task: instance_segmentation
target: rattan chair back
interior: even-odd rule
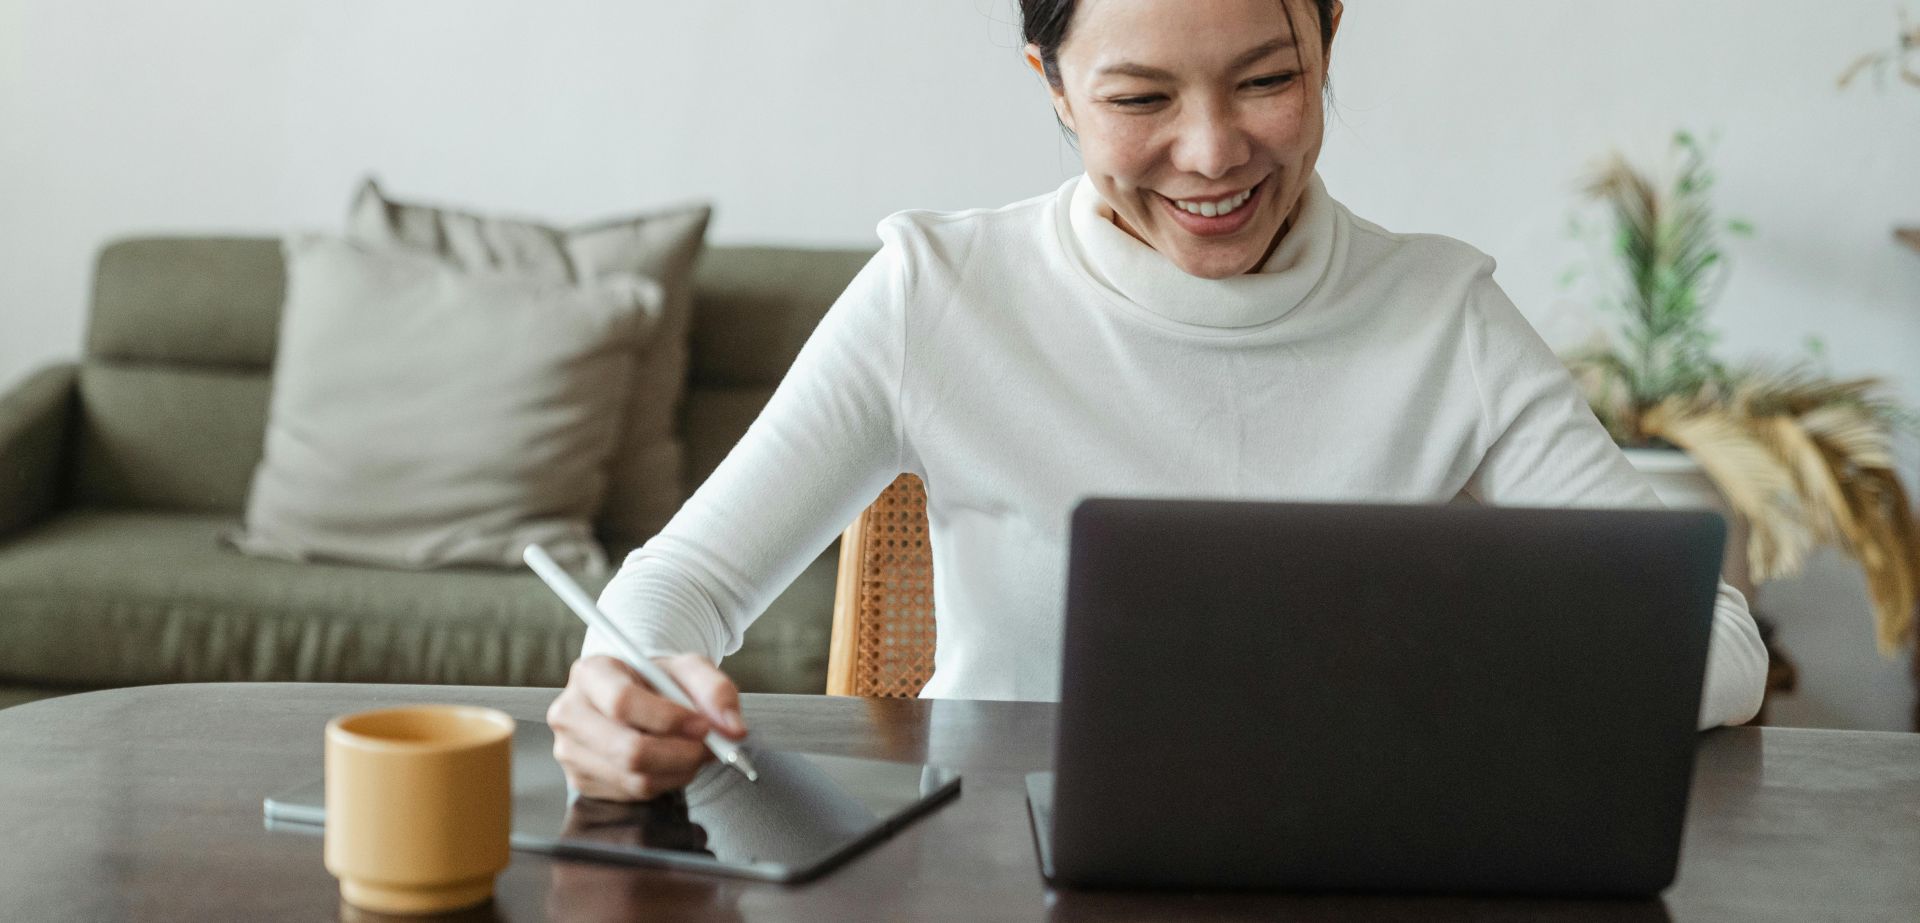
[[[932,674],[935,639],[932,574],[924,485],[916,476],[903,474],[857,517],[842,535],[826,690],[828,694],[876,697],[916,697]]]

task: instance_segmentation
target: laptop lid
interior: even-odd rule
[[[1648,895],[1673,881],[1692,765],[1696,724],[1725,529],[1719,515],[1704,512],[1088,499],[1072,520],[1061,710],[1050,821],[1051,873],[1058,882],[1102,886],[1242,887],[1475,893]]]

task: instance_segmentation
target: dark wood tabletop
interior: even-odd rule
[[[1045,704],[748,695],[743,709],[761,745],[948,765],[965,774],[961,796],[819,881],[792,886],[516,853],[489,908],[445,919],[487,921],[746,920],[1460,920],[1811,921],[1920,919],[1920,734],[1727,728],[1703,735],[1679,880],[1658,902],[1606,902],[1272,895],[1089,893],[1051,890],[1036,869],[1022,774],[1049,765],[1055,709]],[[342,906],[315,837],[264,829],[262,796],[313,776],[320,766],[323,722],[337,714],[390,704],[426,701],[490,704],[523,719],[540,720],[554,689],[278,684],[211,684],[148,687],[82,694],[0,710],[0,921],[321,921],[379,919]]]

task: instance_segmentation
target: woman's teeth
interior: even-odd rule
[[[1197,203],[1179,200],[1172,200],[1176,206],[1190,213],[1210,218],[1230,213],[1242,205],[1251,197],[1253,190],[1249,189],[1231,198],[1214,202]]]

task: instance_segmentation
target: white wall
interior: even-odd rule
[[[337,227],[356,178],[372,170],[392,193],[576,221],[694,197],[717,202],[714,241],[870,243],[873,223],[894,209],[992,206],[1046,191],[1077,169],[1035,81],[1019,62],[1014,0],[616,0],[522,3],[493,0],[168,0],[0,0],[0,383],[79,349],[91,256],[104,239],[128,233]],[[1920,89],[1833,88],[1836,76],[1858,54],[1892,45],[1897,0],[1842,0],[1814,5],[1786,0],[1351,0],[1333,63],[1339,109],[1321,163],[1330,189],[1358,213],[1394,229],[1451,233],[1497,256],[1500,282],[1552,340],[1576,338],[1586,323],[1554,279],[1582,253],[1563,233],[1581,167],[1612,146],[1656,155],[1677,126],[1718,133],[1721,210],[1753,220],[1759,236],[1730,245],[1736,268],[1716,315],[1731,355],[1793,354],[1809,333],[1827,340],[1835,371],[1885,374],[1920,403],[1920,255],[1897,246],[1890,228],[1920,220]],[[1911,693],[1899,667],[1840,637],[1867,619],[1857,574],[1840,559],[1823,559],[1809,577],[1762,593],[1796,651],[1833,648],[1839,683],[1789,717],[1810,723],[1902,728]]]

